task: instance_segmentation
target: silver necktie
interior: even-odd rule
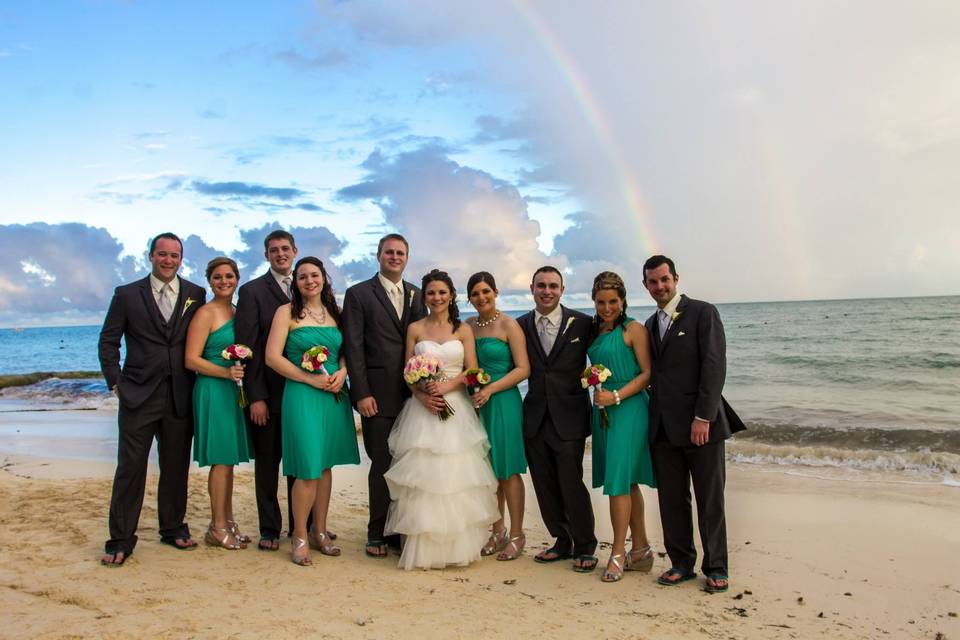
[[[549,325],[549,319],[545,316],[541,316],[539,323],[540,326],[539,331],[539,338],[545,354],[549,354],[552,347],[552,340],[548,329]]]
[[[173,305],[170,296],[172,293],[172,289],[168,283],[165,283],[161,289],[159,295],[158,306],[161,314],[165,322],[169,322],[170,319],[173,313]]]
[[[283,289],[288,299],[292,298],[292,287],[291,289],[292,280],[290,276],[285,276],[282,280]]]
[[[671,323],[670,317],[664,309],[659,311],[660,316],[659,323],[660,339],[662,340]]]

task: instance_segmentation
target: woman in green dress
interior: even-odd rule
[[[594,393],[592,441],[593,488],[603,487],[604,494],[609,496],[611,517],[614,539],[607,567],[601,578],[604,582],[615,582],[621,580],[624,570],[651,571],[654,558],[645,529],[644,502],[639,485],[656,486],[648,440],[648,394],[646,390],[650,379],[651,357],[649,339],[644,325],[628,317],[625,285],[618,274],[608,271],[600,273],[594,280],[592,294],[596,312],[594,337],[587,351],[591,364],[602,364],[611,371],[611,376]],[[625,547],[628,526],[632,535],[632,549],[628,554]],[[603,426],[599,408],[606,410],[609,421],[608,426]]]
[[[243,378],[243,365],[222,359],[221,352],[234,341],[234,309],[231,303],[239,281],[238,266],[230,258],[218,257],[208,263],[205,275],[213,292],[213,300],[200,307],[193,316],[188,330],[185,348],[185,367],[198,373],[193,391],[194,441],[194,459],[201,467],[209,465],[208,488],[211,503],[212,519],[204,538],[207,544],[231,550],[245,548],[250,539],[241,533],[234,519],[232,504],[234,465],[248,461],[253,457],[247,439],[246,423],[239,402],[238,384]]]
[[[310,256],[300,259],[295,266],[291,302],[277,309],[268,338],[265,355],[266,364],[287,379],[283,395],[281,417],[283,474],[296,477],[292,491],[294,522],[292,536],[291,560],[301,566],[311,565],[309,550],[314,549],[327,556],[338,556],[342,550],[333,544],[327,532],[327,514],[332,487],[331,469],[334,465],[359,464],[359,454],[351,404],[345,384],[347,372],[341,349],[340,311],[336,303],[328,275],[319,259]],[[330,356],[320,370],[311,372],[300,367],[304,352],[316,346],[326,346]],[[306,522],[312,511],[313,531],[308,531]]]
[[[522,401],[517,385],[530,376],[530,368],[523,332],[516,320],[498,311],[496,307],[497,289],[494,277],[489,272],[479,272],[469,278],[467,289],[470,302],[478,312],[478,316],[467,321],[474,331],[478,364],[491,378],[490,382],[473,393],[472,399],[479,412],[490,443],[490,461],[499,484],[497,493],[500,519],[493,524],[490,538],[480,551],[482,556],[497,554],[497,560],[514,560],[520,555],[525,545],[523,522],[525,491],[521,474],[526,472],[527,464],[524,451]],[[509,512],[510,522],[509,533],[504,520],[504,502]]]

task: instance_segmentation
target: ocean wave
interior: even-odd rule
[[[808,467],[918,475],[926,477],[952,477],[960,474],[960,455],[926,450],[897,452],[891,451],[845,449],[830,447],[804,446],[778,446],[734,439],[728,443],[728,456],[731,461],[746,464],[779,465],[795,467]]]
[[[736,440],[781,447],[822,447],[843,450],[863,450],[895,453],[917,451],[928,451],[960,455],[960,428],[948,429],[908,428],[882,428],[858,427],[846,428],[791,424],[768,424],[748,421],[748,430],[738,435]]]
[[[117,408],[118,404],[115,395],[107,388],[103,379],[62,379],[53,377],[34,384],[16,387],[9,387],[0,391],[0,399],[16,401],[28,404],[29,408],[84,409],[102,409]]]

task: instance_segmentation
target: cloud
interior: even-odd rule
[[[508,120],[494,115],[486,114],[477,117],[475,121],[476,133],[473,138],[473,143],[485,143],[512,140],[525,140],[530,132],[529,123],[517,118]]]
[[[625,280],[631,300],[643,295],[642,282],[642,265],[648,256],[638,251],[634,238],[623,232],[623,228],[612,220],[587,212],[576,212],[565,217],[572,223],[563,233],[555,237],[553,257],[566,259],[570,268],[564,285],[572,292],[589,292],[592,287],[593,278],[602,271],[615,271]]]
[[[462,288],[470,274],[485,269],[494,273],[505,292],[527,290],[531,272],[548,260],[538,247],[539,224],[528,217],[526,203],[516,187],[479,170],[461,165],[450,159],[445,146],[428,144],[415,150],[386,155],[379,151],[372,153],[362,165],[369,172],[364,181],[341,189],[336,196],[347,201],[370,200],[381,209],[387,226],[405,235],[411,245],[408,277],[414,281],[431,268],[438,267],[449,271],[457,284]],[[373,263],[360,261],[344,267],[352,275],[372,273]],[[565,267],[565,258],[559,257],[554,261]]]
[[[332,260],[341,254],[347,244],[327,228],[322,226],[312,227],[284,227],[275,222],[263,226],[239,231],[241,239],[247,249],[232,255],[241,264],[243,280],[247,280],[264,272],[266,260],[264,256],[263,240],[271,231],[283,228],[294,236],[298,250],[298,258],[310,255],[321,258],[331,278],[335,289],[342,293],[345,284],[344,273]]]
[[[206,286],[205,273],[208,262],[216,257],[227,255],[222,251],[218,250],[206,244],[199,236],[192,234],[183,239],[183,264],[186,269],[184,275],[202,286]]]
[[[292,48],[275,53],[270,57],[281,62],[298,71],[315,72],[347,64],[350,60],[350,55],[341,50],[335,49],[320,52],[313,56],[305,55]]]
[[[242,198],[257,197],[268,197],[286,201],[306,195],[304,191],[294,188],[272,187],[257,184],[236,181],[224,182],[209,182],[195,179],[191,184],[191,188],[198,193],[211,196],[234,196]]]
[[[197,114],[198,116],[205,119],[221,119],[225,118],[225,114],[222,110],[208,109],[210,108],[201,110]]]

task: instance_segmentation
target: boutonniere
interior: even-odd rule
[[[671,315],[671,323],[675,322],[681,315],[683,313],[679,311],[674,311]]]
[[[572,315],[568,320],[563,330],[565,332],[568,330],[571,325],[575,320],[575,319]]]
[[[413,302],[415,295],[415,291],[416,290],[413,289],[409,290],[408,301],[408,308],[412,308]]]
[[[195,301],[193,298],[188,297],[185,301],[184,303],[184,307],[181,316],[185,315],[185,314],[189,308]]]

